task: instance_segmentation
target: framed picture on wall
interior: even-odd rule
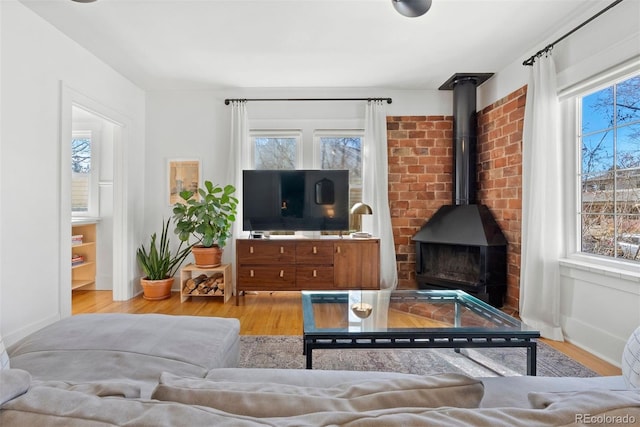
[[[196,159],[170,159],[167,164],[168,174],[168,193],[169,197],[168,202],[171,206],[180,201],[184,201],[179,197],[180,192],[187,190],[194,192],[194,199],[199,201],[199,197],[198,191],[200,179],[200,161]]]

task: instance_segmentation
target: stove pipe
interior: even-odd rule
[[[453,205],[463,205],[476,204],[476,167],[477,157],[476,153],[477,139],[476,88],[494,74],[492,73],[457,73],[441,86],[439,90],[453,90],[453,109],[454,171],[453,180],[454,188]]]

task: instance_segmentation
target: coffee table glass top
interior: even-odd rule
[[[303,291],[302,295],[305,336],[328,334],[332,336],[340,335],[351,336],[360,334],[415,333],[441,334],[463,333],[467,336],[473,336],[475,332],[485,337],[506,335],[515,337],[530,338],[539,337],[539,333],[513,317],[462,291],[452,290],[396,290],[364,291]],[[371,304],[371,314],[365,318],[358,317],[350,307],[359,303]]]

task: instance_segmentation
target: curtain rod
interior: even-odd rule
[[[522,65],[527,66],[532,66],[537,58],[551,50],[557,44],[598,17],[606,12],[623,1],[624,0],[616,0],[608,6],[593,16],[571,30],[565,34],[555,41],[551,43],[544,48],[540,50],[533,55],[522,63]]]
[[[393,103],[392,102],[392,98],[262,98],[258,99],[225,99],[224,103],[227,105],[234,101],[385,101],[389,104]]]

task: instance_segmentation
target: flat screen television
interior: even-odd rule
[[[243,170],[243,230],[248,231],[340,231],[349,229],[349,170]]]

